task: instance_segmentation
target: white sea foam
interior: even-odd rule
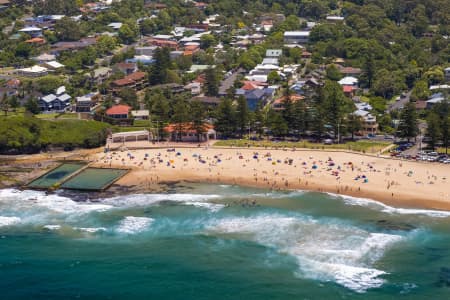
[[[343,199],[344,203],[351,205],[368,207],[369,208],[391,214],[416,215],[426,215],[432,217],[441,218],[445,218],[450,217],[450,212],[448,211],[431,210],[421,209],[399,208],[389,206],[385,204],[371,199],[363,198],[359,198],[350,196],[333,194],[331,193],[327,193],[334,197]]]
[[[21,219],[17,217],[10,217],[0,216],[0,227],[9,226],[14,225],[20,223]]]
[[[154,220],[155,219],[144,217],[142,217],[126,216],[120,223],[117,229],[117,232],[127,234],[133,234],[144,231],[145,230],[149,227]]]
[[[136,195],[119,196],[107,199],[103,199],[102,202],[116,207],[143,207],[147,206],[156,205],[164,201],[176,202],[188,205],[205,208],[213,212],[217,212],[224,207],[224,205],[207,202],[221,197],[218,195],[212,195],[190,194],[138,194]]]
[[[308,217],[298,216],[293,217],[287,216],[266,214],[253,217],[227,218],[214,221],[207,227],[207,232],[214,234],[236,234],[245,239],[249,239],[269,247],[273,247],[281,253],[285,253],[297,258],[299,269],[297,274],[302,277],[325,281],[332,281],[358,292],[363,292],[370,288],[380,287],[384,281],[380,276],[387,273],[373,267],[374,263],[382,257],[387,249],[404,238],[402,236],[378,233],[371,233],[356,227],[334,221],[319,221]]]
[[[55,212],[66,214],[80,214],[89,213],[95,211],[103,211],[113,208],[109,205],[86,202],[75,202],[69,198],[54,194],[46,194],[40,191],[34,191],[28,190],[20,191],[12,189],[0,190],[0,202],[5,203],[10,203],[20,210],[41,207],[48,209]]]
[[[108,230],[107,229],[103,227],[74,227],[74,231],[75,230],[81,231],[89,233],[93,233],[100,232]]]
[[[44,225],[43,228],[49,230],[57,230],[61,229],[61,225]]]

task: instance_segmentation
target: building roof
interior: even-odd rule
[[[353,85],[358,84],[358,79],[354,77],[348,76],[343,78],[338,82],[338,83],[342,85]]]
[[[307,37],[311,34],[310,33],[309,31],[286,31],[285,33],[284,31],[284,36],[287,37]]]
[[[40,44],[45,43],[45,39],[37,37],[24,41],[27,43],[34,44]]]
[[[150,113],[149,114],[149,110],[132,110],[131,113],[133,117],[148,117]]]
[[[19,32],[29,32],[42,31],[42,29],[38,27],[32,26],[28,27],[26,27],[22,29],[19,30]]]
[[[131,107],[127,105],[116,105],[114,106],[113,106],[107,110],[106,109],[106,114],[109,115],[125,115],[129,113],[131,109]]]
[[[65,86],[61,86],[56,89],[56,94],[59,95],[60,95],[66,92],[66,90]]]
[[[44,64],[54,69],[56,69],[63,68],[64,66],[64,65],[56,61],[51,61],[47,62]]]
[[[48,71],[48,69],[47,68],[35,65],[36,66],[34,66],[27,68],[19,69],[19,71],[30,73],[40,73]]]
[[[44,53],[36,57],[34,57],[34,60],[41,61],[51,61],[56,59],[56,56],[52,54]]]

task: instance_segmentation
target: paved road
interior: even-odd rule
[[[389,106],[387,110],[389,112],[401,109],[410,101],[411,91],[407,92],[409,93],[406,93],[405,97],[400,99],[401,100],[397,101]]]
[[[236,72],[232,73],[229,77],[221,81],[221,83],[219,89],[219,95],[224,95],[226,94],[228,89],[233,86],[237,78],[237,76],[245,71],[243,68],[239,68]]]

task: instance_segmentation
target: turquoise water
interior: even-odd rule
[[[85,164],[79,163],[64,163],[40,177],[31,182],[28,186],[32,188],[49,188],[58,183],[62,181],[69,176],[78,170],[82,168]]]
[[[78,202],[75,198],[84,198],[87,194],[51,194],[35,191],[0,190],[0,281],[1,299],[300,299],[424,299],[450,299],[450,213],[421,210],[397,209],[368,200],[314,193],[292,192],[274,192],[230,186],[208,185],[194,185],[187,187],[177,187],[169,194],[132,195]]]
[[[109,185],[128,172],[128,170],[118,169],[87,168],[65,182],[60,187],[70,189],[89,190],[101,190]]]

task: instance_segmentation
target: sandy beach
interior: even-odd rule
[[[278,190],[304,190],[333,193],[363,198],[369,198],[398,207],[450,210],[450,181],[449,177],[450,166],[441,164],[394,160],[389,158],[334,151],[252,149],[203,147],[193,148],[174,148],[119,151],[107,153],[99,153],[94,156],[95,161],[94,165],[108,167],[131,167],[133,171],[116,183],[125,186],[152,186],[162,183],[183,181],[192,182],[206,182],[250,186]]]

